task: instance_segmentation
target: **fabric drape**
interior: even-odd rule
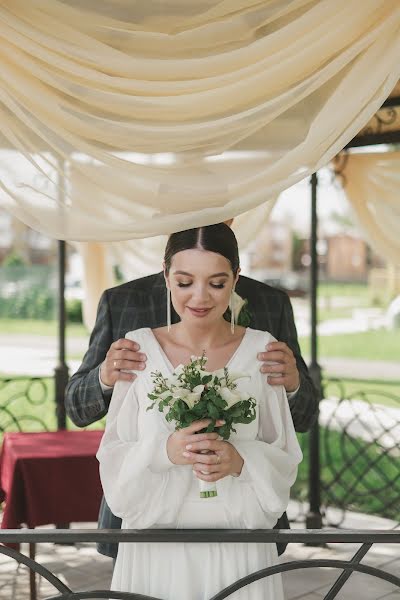
[[[400,266],[400,152],[389,152],[387,153],[349,154],[346,158],[346,164],[343,171],[344,179],[344,190],[351,204],[359,225],[364,232],[369,243],[381,256],[394,265]]]
[[[324,165],[350,141],[378,109],[400,78],[400,6],[398,0],[291,0],[287,2],[235,0],[184,0],[96,2],[92,0],[4,0],[0,7],[0,120],[1,140],[0,163],[0,205],[32,227],[55,238],[83,241],[117,241],[161,235],[190,227],[218,222],[251,210]],[[65,195],[60,195],[57,174],[61,160],[68,174]],[[77,180],[85,192],[77,198],[72,192]],[[94,178],[90,168],[93,162],[102,167]]]

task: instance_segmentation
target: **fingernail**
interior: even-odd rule
[[[227,422],[224,420],[218,420],[218,423],[220,424],[224,424]]]
[[[192,447],[192,445],[190,444],[185,446],[186,450],[190,450]]]
[[[188,452],[183,452],[183,456],[185,457],[189,457],[190,455],[190,453]]]

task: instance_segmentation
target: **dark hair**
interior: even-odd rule
[[[164,256],[165,270],[167,275],[169,273],[172,257],[178,252],[190,249],[199,249],[212,252],[217,253],[225,257],[230,263],[234,275],[236,275],[239,265],[239,255],[237,241],[232,229],[224,223],[221,223],[213,225],[205,226],[182,231],[171,234],[167,243]]]

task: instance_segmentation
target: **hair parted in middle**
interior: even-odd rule
[[[164,255],[165,272],[168,276],[173,256],[179,252],[190,249],[198,249],[217,253],[223,256],[230,262],[233,274],[236,276],[239,266],[239,254],[237,241],[234,233],[230,227],[224,223],[217,224],[200,227],[181,231],[171,234],[167,242]]]

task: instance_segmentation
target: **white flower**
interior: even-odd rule
[[[193,387],[193,392],[198,393],[201,395],[202,392],[204,391],[205,387],[204,385],[199,385],[194,388]]]
[[[213,379],[216,377],[218,379],[219,383],[219,385],[225,387],[226,385],[225,370],[222,368],[212,372]]]
[[[212,374],[211,372],[199,369],[198,372],[201,378],[202,381],[203,377],[208,376]]]
[[[194,388],[192,392],[185,388],[174,389],[173,396],[174,399],[180,399],[184,401],[190,409],[194,407],[197,402],[199,402],[202,393],[204,389],[204,385],[199,385]]]
[[[227,387],[223,387],[220,391],[221,397],[226,401],[228,409],[240,401],[248,399],[249,395],[243,393],[238,390],[232,390]]]
[[[179,364],[174,370],[173,376],[178,377],[184,370],[184,366],[183,364]]]
[[[243,298],[234,291],[233,292],[233,299],[232,297],[233,303],[233,309],[235,322],[237,322],[240,312],[247,301],[243,299]]]
[[[250,375],[247,374],[242,372],[232,372],[234,373],[229,373],[228,377],[230,382],[234,382],[239,379],[244,378],[250,378]]]

